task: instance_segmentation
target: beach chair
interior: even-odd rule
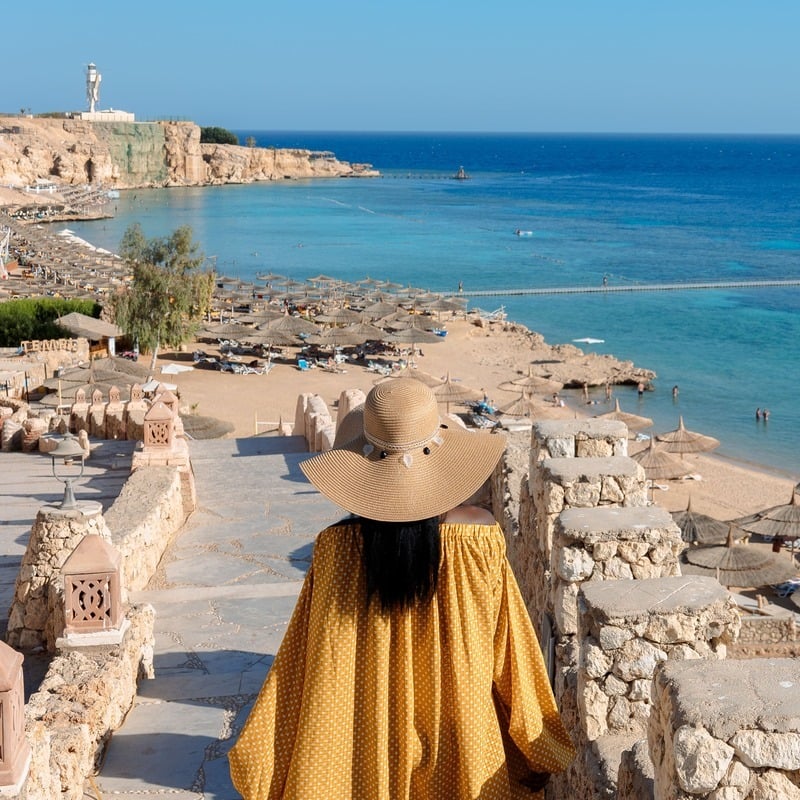
[[[298,359],[297,364],[298,369],[302,371],[308,371],[313,367],[304,359]]]

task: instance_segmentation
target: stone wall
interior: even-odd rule
[[[654,799],[660,800],[800,800],[800,662],[796,659],[666,662],[656,672],[648,737],[649,749],[654,768]]]
[[[130,591],[143,590],[155,573],[161,559],[173,537],[183,525],[187,515],[184,502],[181,474],[178,467],[164,465],[134,470],[120,494],[105,515],[105,520],[110,532],[110,540],[122,556],[122,584]]]
[[[139,678],[153,676],[154,612],[150,605],[130,607],[126,616],[128,626],[119,646],[73,649],[54,658],[38,691],[31,696],[25,708],[26,737],[32,749],[29,773],[17,796],[21,800],[82,800],[85,780],[96,771],[106,743],[113,731],[120,727],[135,698]]]

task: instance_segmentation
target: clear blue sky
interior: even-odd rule
[[[85,110],[85,66],[92,60],[103,76],[99,107],[131,110],[141,119],[177,117],[227,128],[277,130],[800,133],[800,2],[796,0],[507,0],[406,0],[386,3],[380,0],[219,2],[171,0],[96,3],[42,1],[3,3],[3,77],[0,83],[0,112]]]

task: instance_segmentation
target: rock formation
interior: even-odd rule
[[[143,188],[241,183],[270,180],[329,177],[368,177],[377,175],[370,165],[341,162],[332,153],[295,149],[262,148],[200,143],[200,127],[190,122],[91,122],[74,119],[0,117],[0,184],[15,186],[33,186],[46,180],[61,185],[96,185],[108,188]]]

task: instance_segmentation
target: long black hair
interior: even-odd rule
[[[408,608],[418,602],[426,602],[436,589],[440,558],[439,516],[418,521],[404,522],[384,522],[361,518],[359,520],[363,541],[363,558],[366,575],[368,603],[376,592],[383,609]]]

